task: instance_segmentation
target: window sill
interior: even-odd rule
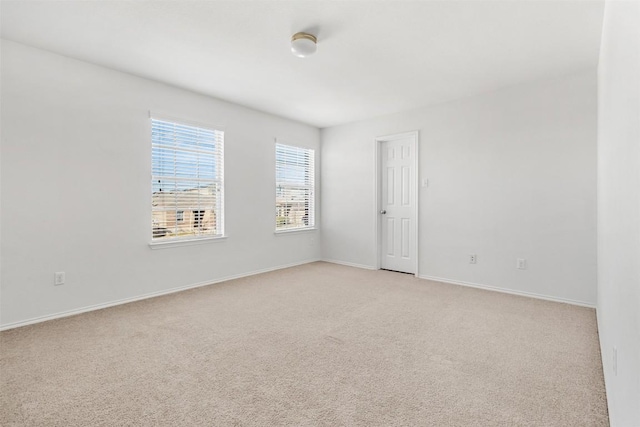
[[[151,242],[148,244],[150,248],[154,250],[159,249],[164,249],[173,247],[188,246],[204,244],[219,242],[226,240],[227,236],[216,236],[214,237],[193,238],[187,239],[181,239],[158,242]]]
[[[292,234],[308,232],[312,231],[316,231],[319,229],[315,227],[307,227],[303,228],[297,228],[293,229],[277,230],[273,234],[279,235]]]

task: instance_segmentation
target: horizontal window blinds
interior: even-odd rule
[[[223,235],[224,169],[224,132],[156,119],[152,119],[152,237],[153,241],[172,239],[206,237]]]
[[[276,231],[306,228],[315,227],[314,186],[314,150],[281,144],[276,144]]]

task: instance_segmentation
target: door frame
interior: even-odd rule
[[[414,178],[412,182],[411,196],[412,194],[414,202],[415,235],[413,248],[415,267],[414,265],[415,277],[419,277],[419,190],[420,177],[419,168],[419,131],[411,131],[400,133],[376,137],[374,140],[375,175],[374,179],[375,185],[375,189],[374,198],[375,202],[374,221],[375,227],[374,231],[376,250],[376,270],[381,269],[382,240],[381,236],[382,228],[382,224],[380,214],[382,197],[381,196],[382,163],[381,147],[383,142],[387,142],[409,138],[413,139],[412,144],[414,151]]]

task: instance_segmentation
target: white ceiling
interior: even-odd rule
[[[603,1],[532,1],[514,0],[492,1],[351,1],[2,1],[1,37],[167,83],[321,127],[326,127],[438,103],[532,80],[580,71],[597,65],[603,10]],[[295,57],[288,51],[291,34],[305,30],[318,35],[318,52],[305,60]]]

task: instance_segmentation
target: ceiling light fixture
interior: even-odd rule
[[[291,41],[291,51],[295,56],[303,58],[311,55],[316,52],[317,48],[317,41],[316,37],[310,34],[302,32],[298,32],[292,36]]]

